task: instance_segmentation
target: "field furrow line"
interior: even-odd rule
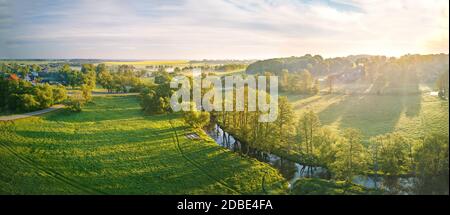
[[[202,168],[201,165],[196,162],[184,154],[179,142],[177,133],[171,121],[170,120],[170,125],[171,125],[173,132],[174,130],[174,135],[172,136],[173,140],[176,145],[178,150],[182,156],[184,158],[194,166],[201,171],[207,176],[213,180],[217,182],[229,190],[235,193],[240,194],[242,194],[241,193],[229,185],[225,182],[219,179],[218,179],[211,175],[207,173],[207,171]]]
[[[21,161],[29,165],[35,169],[42,171],[53,178],[58,180],[75,188],[84,192],[86,192],[92,194],[107,194],[101,191],[87,186],[68,178],[50,169],[47,169],[42,167],[34,161],[30,159],[20,155],[17,153],[10,147],[6,144],[2,142],[0,142],[0,146],[1,146],[10,152],[10,153]]]

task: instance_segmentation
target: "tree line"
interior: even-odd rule
[[[9,77],[0,78],[0,111],[16,112],[33,111],[39,109],[47,108],[55,104],[59,104],[66,100],[67,94],[65,87],[58,85],[51,85],[47,84],[35,85],[27,81],[22,80],[15,74],[10,74]]]
[[[449,168],[448,163],[448,135],[436,133],[428,134],[420,139],[411,139],[406,134],[395,132],[377,136],[366,141],[360,130],[353,128],[347,128],[341,131],[322,126],[318,115],[311,110],[306,111],[300,115],[296,115],[286,97],[279,97],[278,116],[276,122],[266,123],[259,123],[258,119],[261,112],[237,111],[229,112],[225,111],[212,113],[213,115],[224,130],[230,133],[242,142],[249,148],[254,148],[279,155],[309,166],[320,166],[326,168],[332,178],[349,182],[357,175],[371,175],[387,177],[415,177],[419,179],[420,187],[425,189],[417,191],[426,193],[435,192],[442,192],[442,187],[436,188],[448,179]],[[436,183],[437,179],[441,182]]]

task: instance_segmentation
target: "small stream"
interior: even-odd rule
[[[269,164],[278,169],[283,176],[288,180],[290,188],[298,178],[313,178],[330,179],[327,169],[320,167],[314,167],[300,164],[274,154],[268,153],[254,148],[248,147],[242,142],[236,139],[231,135],[223,130],[218,124],[214,124],[206,131],[209,136],[214,139],[217,144],[239,154],[248,156]],[[411,177],[404,178],[400,177],[390,177],[390,178],[378,176],[356,176],[353,180],[354,183],[361,185],[367,188],[377,188],[382,189],[394,194],[413,194],[413,190],[415,183],[415,178]]]

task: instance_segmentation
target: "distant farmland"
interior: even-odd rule
[[[154,61],[150,60],[148,61],[111,61],[103,62],[107,65],[112,65],[110,66],[119,65],[131,65],[140,67],[151,66],[165,65],[172,66],[179,66],[198,65],[203,65],[200,63],[191,64],[190,61],[186,60],[174,60],[160,61],[156,60]]]

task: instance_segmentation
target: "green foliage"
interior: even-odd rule
[[[19,109],[25,111],[31,111],[36,110],[37,107],[39,107],[39,102],[37,101],[36,100],[35,96],[30,94],[20,94],[22,95],[18,95],[19,105]]]
[[[48,84],[43,84],[45,85],[38,85],[35,89],[34,87],[36,98],[37,102],[38,101],[40,109],[41,108],[47,108],[53,105],[54,104],[53,93],[53,87]]]
[[[449,95],[449,70],[447,67],[447,70],[441,73],[436,82],[436,86],[440,97],[443,99],[448,99]]]
[[[13,112],[19,112],[30,111],[35,110],[41,108],[47,108],[57,103],[64,101],[67,96],[65,89],[61,86],[55,86],[47,84],[40,84],[35,86],[28,82],[23,80],[15,79],[0,79],[0,110],[7,110]]]
[[[311,109],[310,111],[305,113],[300,117],[298,122],[296,132],[297,130],[297,140],[299,141],[301,150],[305,152],[310,156],[314,156],[314,148],[316,135],[317,135],[320,129],[320,121],[318,116]]]
[[[200,129],[203,128],[209,124],[210,120],[210,116],[209,112],[202,111],[198,111],[195,105],[195,103],[191,103],[190,108],[191,106],[190,111],[185,111],[183,115],[185,122],[194,128]]]
[[[417,145],[414,156],[417,163],[416,168],[416,173],[421,180],[421,188],[418,193],[427,194],[448,194],[448,184],[447,182],[447,187],[443,186],[442,181],[448,182],[449,179],[449,140],[448,136],[437,133],[428,135],[421,143]]]
[[[168,113],[172,111],[170,104],[170,98],[173,93],[173,89],[170,88],[170,81],[172,77],[166,72],[160,72],[156,75],[155,80],[156,86],[152,85],[148,86],[143,86],[141,90],[141,106],[144,112],[148,114],[155,114]]]
[[[287,70],[283,70],[281,75],[281,79],[280,88],[282,92],[286,92],[300,94],[318,94],[320,90],[320,86],[318,80],[314,80],[311,74],[308,70],[305,69],[299,73],[294,73],[290,74]]]
[[[215,69],[217,71],[224,72],[228,72],[238,70],[242,70],[246,68],[248,66],[244,64],[224,64],[226,65],[216,66]]]
[[[67,98],[67,90],[62,86],[61,85],[53,87],[53,95],[54,103],[57,104],[64,102]]]
[[[406,174],[410,172],[413,167],[414,162],[413,159],[413,152],[414,140],[409,139],[398,133],[389,133],[391,134],[382,135],[372,138],[370,146],[370,153],[374,167],[375,172],[381,171],[383,174],[392,175]]]
[[[362,186],[351,183],[349,183],[342,181],[332,181],[314,178],[303,178],[298,180],[294,183],[294,187],[291,193],[297,195],[361,195],[382,194],[378,191],[365,188]]]
[[[83,64],[81,69],[82,77],[82,85],[86,85],[83,87],[87,87],[91,89],[94,89],[96,85],[96,69],[94,65],[92,64]]]
[[[157,114],[166,113],[171,111],[170,104],[170,97],[160,97],[162,96],[156,93],[159,91],[150,89],[149,91],[144,94],[141,94],[141,106],[144,112],[148,114]]]
[[[343,139],[337,143],[336,148],[336,159],[330,166],[336,178],[340,179],[344,179],[350,183],[356,174],[361,173],[366,167],[366,151],[361,141],[361,133],[357,129],[348,129],[344,130],[343,135]]]
[[[97,74],[97,80],[100,85],[104,88],[108,90],[108,92],[112,92],[113,88],[113,77],[110,72],[105,69],[97,69],[98,73]]]
[[[278,116],[277,120],[273,123],[275,127],[274,133],[275,133],[278,138],[279,144],[283,146],[288,146],[290,141],[291,141],[293,134],[293,125],[294,113],[292,109],[292,107],[289,103],[286,97],[280,97],[278,103]]]
[[[65,104],[70,111],[75,112],[81,112],[86,102],[87,101],[83,98],[82,94],[78,93],[74,95],[67,100],[66,100]]]
[[[92,99],[92,89],[89,85],[83,84],[81,87],[82,96],[85,102],[90,102]]]

